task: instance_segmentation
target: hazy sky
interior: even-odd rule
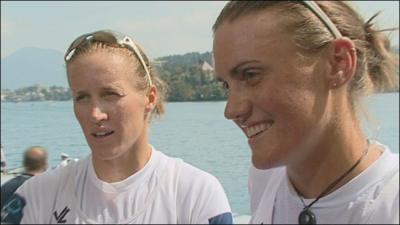
[[[5,57],[23,47],[34,47],[52,49],[64,52],[72,40],[81,34],[101,29],[114,29],[130,35],[142,45],[148,54],[152,58],[174,54],[181,54],[194,51],[203,52],[211,50],[212,42],[212,36],[211,27],[215,19],[225,3],[221,1],[177,2],[160,1],[110,2],[106,1],[96,2],[91,1],[86,2],[76,1],[72,2],[60,1],[42,1],[26,2],[22,1],[14,2],[1,1],[1,58]],[[358,1],[353,3],[360,11],[364,18],[368,18],[378,11],[383,11],[378,19],[378,23],[382,28],[399,27],[399,1],[393,1]],[[392,39],[398,46],[399,40],[399,31],[392,32]]]

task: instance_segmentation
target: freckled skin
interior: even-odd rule
[[[79,55],[74,61],[69,64],[67,69],[69,82],[74,98],[74,112],[80,124],[87,141],[92,151],[93,157],[102,160],[113,160],[125,157],[138,149],[146,148],[147,144],[147,132],[148,126],[145,115],[145,107],[148,101],[144,93],[135,87],[135,65],[130,59],[123,54],[103,50],[99,50],[88,54]],[[91,134],[98,129],[97,123],[101,121],[102,127],[115,132],[105,141],[100,141]]]
[[[302,55],[291,40],[290,35],[282,30],[273,12],[266,14],[257,14],[241,18],[232,22],[225,22],[215,31],[214,48],[215,67],[217,78],[225,82],[229,86],[228,99],[225,111],[225,115],[228,119],[237,120],[247,123],[262,123],[268,121],[273,121],[272,127],[267,131],[249,142],[252,152],[252,161],[257,168],[264,169],[284,165],[302,158],[306,159],[307,155],[313,153],[312,146],[316,145],[315,140],[324,133],[329,121],[330,111],[328,100],[328,89],[324,74],[325,68],[324,59],[320,58]],[[252,61],[240,67],[236,76],[230,73],[232,68],[244,61]],[[248,76],[247,72],[256,73],[256,75]]]

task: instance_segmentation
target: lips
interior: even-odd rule
[[[246,126],[242,125],[240,126],[243,130],[246,135],[249,139],[252,138],[253,138],[270,129],[273,124],[273,121],[269,121],[269,122],[254,124],[256,125]]]

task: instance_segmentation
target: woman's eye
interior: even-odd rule
[[[250,79],[254,78],[257,74],[256,72],[248,71],[247,70],[244,74],[246,79]]]
[[[123,95],[116,92],[106,92],[104,95],[104,97],[108,98],[112,98],[113,99],[123,97]]]
[[[260,80],[261,76],[260,77],[261,73],[260,71],[252,70],[244,70],[242,74],[242,79],[246,81],[247,82],[252,85],[256,84]]]
[[[119,96],[121,96],[117,93],[113,92],[109,92],[107,93],[106,94],[106,95]]]
[[[227,82],[223,81],[222,83],[222,87],[226,90],[229,90],[229,86]]]
[[[88,97],[86,96],[88,95],[80,95],[75,97],[75,101],[78,102],[83,100]]]

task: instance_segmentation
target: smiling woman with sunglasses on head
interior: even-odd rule
[[[386,35],[374,28],[372,19],[366,22],[346,3],[341,1],[231,1],[225,6],[214,24],[214,54],[216,78],[222,82],[229,94],[225,110],[225,117],[235,122],[247,136],[252,155],[252,164],[249,175],[249,187],[252,217],[250,222],[256,224],[281,223],[285,224],[378,223],[399,223],[399,155],[393,153],[384,145],[375,140],[370,140],[363,132],[358,115],[361,111],[359,98],[373,89],[398,88],[395,65],[399,62],[390,51],[390,45]]]
[[[74,111],[91,150],[91,155],[77,162],[72,162],[66,167],[49,172],[26,183],[17,193],[14,205],[3,211],[8,222],[18,223],[22,216],[22,223],[102,223],[125,224],[136,223],[143,224],[156,223],[169,224],[174,223],[231,224],[232,220],[229,203],[220,183],[215,177],[188,164],[179,159],[171,158],[156,150],[148,142],[148,134],[149,124],[153,114],[160,116],[163,112],[163,84],[149,65],[149,61],[139,46],[129,37],[112,31],[98,31],[78,37],[70,46],[65,55],[67,74],[73,97]]]

